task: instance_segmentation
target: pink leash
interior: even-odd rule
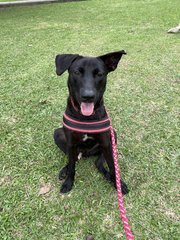
[[[109,119],[110,119],[110,128],[112,144],[112,148],[114,163],[115,168],[116,182],[117,189],[118,203],[120,215],[123,223],[124,229],[126,234],[126,238],[129,240],[134,240],[134,237],[131,230],[130,226],[128,222],[128,219],[126,215],[126,211],[124,207],[123,200],[122,192],[121,188],[120,177],[120,171],[118,163],[118,154],[115,141],[115,137],[113,128],[111,119],[108,114]]]

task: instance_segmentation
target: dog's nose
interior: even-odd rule
[[[93,101],[95,97],[95,94],[93,90],[85,90],[83,91],[81,96],[83,101]]]

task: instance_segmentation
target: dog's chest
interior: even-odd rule
[[[84,134],[82,137],[82,141],[85,142],[87,142],[85,141],[92,139],[90,140],[94,140],[95,139],[91,136],[87,134]]]

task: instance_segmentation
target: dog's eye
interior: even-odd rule
[[[103,75],[103,73],[102,72],[98,72],[97,75],[98,77],[102,77]]]
[[[82,73],[78,70],[74,70],[73,74],[74,73],[76,75],[80,75]]]

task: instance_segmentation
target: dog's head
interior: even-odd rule
[[[121,51],[109,53],[105,55],[97,57],[85,57],[75,54],[65,54],[57,55],[55,61],[56,67],[56,71],[57,75],[62,75],[67,69],[69,73],[68,82],[69,93],[77,107],[80,109],[82,114],[86,116],[90,116],[98,106],[103,96],[106,86],[106,81],[108,73],[115,70],[123,54],[126,54],[124,50]]]

